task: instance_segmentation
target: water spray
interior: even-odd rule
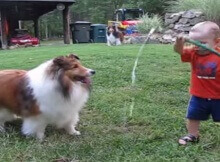
[[[136,86],[135,85],[136,75],[136,69],[138,62],[140,56],[142,55],[144,47],[145,47],[145,45],[148,41],[150,37],[154,32],[156,29],[157,28],[152,28],[148,34],[147,37],[144,42],[140,48],[136,59],[134,64],[131,77],[132,81],[132,87]],[[133,113],[134,105],[134,96],[132,99],[132,103],[131,103],[129,116],[132,117]]]
[[[132,89],[135,85],[136,75],[136,70],[139,58],[142,54],[146,43],[147,43],[150,37],[154,32],[156,29],[157,28],[152,28],[148,34],[146,39],[145,40],[143,44],[140,48],[136,59],[134,64],[131,77],[132,81]],[[198,41],[193,40],[188,38],[185,38],[186,42],[193,44],[197,46],[205,49],[219,56],[220,56],[220,53],[214,49],[210,48]],[[132,117],[133,113],[134,105],[134,96],[132,99],[132,102],[130,106],[130,112],[129,116]]]

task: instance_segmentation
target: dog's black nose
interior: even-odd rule
[[[93,75],[96,73],[95,70],[91,70],[90,73]]]

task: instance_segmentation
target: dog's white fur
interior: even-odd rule
[[[68,102],[56,89],[58,85],[57,80],[53,80],[45,76],[46,69],[52,62],[46,62],[46,63],[37,68],[32,70],[28,72],[28,77],[30,81],[30,85],[33,89],[34,94],[37,99],[38,104],[42,113],[39,116],[26,118],[23,123],[22,132],[27,135],[36,134],[37,138],[43,139],[44,135],[44,131],[47,125],[50,124],[55,125],[59,128],[65,128],[69,134],[73,134],[80,135],[80,132],[75,130],[76,125],[79,120],[79,112],[87,100],[89,96],[89,92],[80,85],[82,83],[73,83],[73,88],[71,94],[71,98]]]
[[[74,135],[80,135],[80,132],[75,129],[76,125],[79,120],[79,113],[82,108],[88,99],[89,95],[89,90],[83,86],[81,82],[72,82],[72,90],[70,93],[70,98],[66,99],[60,91],[57,91],[57,87],[59,87],[59,83],[57,79],[53,79],[47,76],[47,69],[52,65],[52,60],[42,64],[36,68],[27,72],[26,76],[28,81],[28,86],[33,89],[33,94],[36,100],[39,107],[41,113],[35,116],[23,117],[22,133],[26,135],[36,136],[41,141],[44,137],[45,128],[49,124],[54,125],[58,128],[64,128],[69,134]],[[9,110],[1,108],[0,111],[0,130],[4,131],[4,124],[6,121],[10,121],[14,119],[14,114],[9,111]],[[91,73],[91,69],[86,69],[89,75]]]
[[[117,46],[122,44],[123,38],[122,33],[119,31],[117,26],[109,26],[107,29],[106,35],[107,39],[107,45],[110,46],[115,45]]]
[[[114,33],[110,33],[110,35],[107,34],[106,36],[107,38],[107,44],[108,46],[117,45],[115,46],[120,45],[121,45],[121,43],[120,38],[116,38],[113,34]]]

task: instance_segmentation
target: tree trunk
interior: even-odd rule
[[[8,35],[7,31],[8,33],[7,29],[8,31],[7,27],[8,28],[7,24],[8,26],[7,22],[6,13],[5,14],[4,10],[0,10],[0,21],[1,19],[0,24],[1,22],[0,26],[1,32],[0,30],[1,34],[0,32],[1,36],[1,43],[2,49],[7,49],[8,46],[7,33]]]
[[[49,36],[48,31],[48,24],[46,20],[45,25],[45,39],[48,40],[48,34]]]
[[[39,40],[39,25],[38,18],[34,19],[34,28],[35,38],[36,36]]]
[[[66,5],[64,10],[63,11],[63,28],[64,40],[64,44],[70,44],[70,27],[69,12],[70,14],[69,10],[69,6]]]

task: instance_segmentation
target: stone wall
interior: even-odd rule
[[[163,43],[169,43],[173,42],[178,34],[188,34],[191,28],[196,24],[200,22],[205,21],[205,17],[202,12],[190,10],[188,11],[181,12],[175,13],[167,13],[165,16],[165,24],[166,30],[164,31],[164,35],[162,36],[163,40],[162,44]]]
[[[185,34],[187,35],[192,27],[193,26],[198,23],[204,21],[205,21],[205,17],[202,12],[195,11],[191,10],[187,11],[186,11],[175,13],[169,13],[165,14],[164,23],[165,27],[163,31],[160,33],[154,33],[150,38],[148,42],[149,43],[164,43],[162,44],[172,43],[176,40],[176,36],[180,34],[184,35]],[[129,43],[133,44],[140,43],[144,43],[145,40],[147,36],[145,35],[141,35],[139,36],[129,36],[125,38],[125,43]]]

